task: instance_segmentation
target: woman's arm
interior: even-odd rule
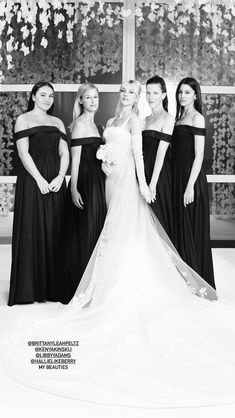
[[[190,174],[183,198],[183,202],[185,207],[194,201],[194,185],[199,174],[202,166],[204,155],[205,137],[200,135],[194,135],[194,143],[195,157],[192,166]],[[201,128],[205,128],[205,122],[204,118],[201,114],[197,114],[193,122],[193,126]]]
[[[83,201],[81,196],[77,188],[78,177],[80,162],[82,147],[83,146],[73,146],[71,149],[72,160],[71,165],[71,192],[72,200],[75,206],[76,206],[80,209],[83,209]],[[74,138],[81,138],[85,136],[86,134],[86,127],[83,122],[78,121],[73,128],[71,137]]]
[[[60,166],[58,175],[51,181],[50,186],[52,191],[57,193],[60,189],[64,180],[68,168],[69,162],[69,155],[68,146],[66,141],[62,139],[60,139],[59,144],[59,148],[58,150],[60,158]],[[57,119],[59,123],[61,132],[66,133],[65,130],[64,124],[61,120]]]
[[[129,121],[131,134],[133,152],[138,180],[140,189],[140,191],[145,200],[149,203],[151,202],[151,195],[149,187],[147,185],[145,176],[143,156],[142,147],[142,138],[140,122],[137,116],[133,116]]]
[[[167,149],[168,149],[169,143],[166,142],[161,140],[159,144],[155,160],[154,168],[149,186],[151,193],[152,197],[152,201],[155,201],[156,197],[156,189],[158,181],[159,176],[163,165]],[[164,126],[162,132],[167,134],[171,136],[174,128],[174,118],[170,115],[168,115],[164,124]]]
[[[112,169],[111,165],[104,162],[102,162],[101,168],[105,175],[108,176],[111,174],[112,170]],[[109,119],[108,120],[106,124],[106,128],[110,127],[115,119],[115,117],[113,117]]]
[[[42,194],[45,194],[50,192],[51,191],[49,183],[45,180],[37,168],[31,156],[28,151],[29,151],[29,140],[27,136],[16,141],[16,144],[19,157],[24,167],[35,180]],[[28,124],[24,116],[25,115],[21,115],[17,118],[15,126],[15,132],[22,131],[20,130],[28,129]]]

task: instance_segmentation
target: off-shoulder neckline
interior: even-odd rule
[[[203,127],[205,128],[200,127],[192,126],[194,125],[184,124],[179,124],[177,125],[176,123],[175,127],[184,126],[191,128],[198,129],[206,130],[205,129],[207,128]]]
[[[37,126],[33,126],[33,127],[20,130],[14,133],[16,135],[18,135],[24,132],[35,131],[40,130],[41,127],[44,131],[45,130],[48,128],[50,129],[54,129],[62,134],[62,135],[66,136],[66,133],[62,132],[57,126],[53,125],[35,125]]]
[[[152,129],[145,129],[141,132],[155,132],[159,134],[168,136],[172,136],[172,134],[169,134],[158,130]]]
[[[70,144],[71,147],[80,146],[84,146],[92,144],[98,144],[96,143],[102,144],[103,140],[102,137],[98,136],[88,136],[90,137],[72,138]]]
[[[103,139],[99,136],[89,136],[87,137],[71,138],[71,141],[75,140],[79,140],[94,139],[92,138],[99,139]]]

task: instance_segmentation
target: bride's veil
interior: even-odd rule
[[[199,297],[207,299],[211,301],[217,300],[217,295],[215,289],[211,286],[195,271],[185,262],[182,259],[168,236],[149,205],[148,208],[153,227],[156,233],[159,237],[168,255],[170,260],[192,293]],[[105,224],[95,248],[79,285],[71,302],[73,305],[78,303],[80,307],[87,305],[92,301],[93,294],[100,275],[103,272],[98,268],[100,267],[99,263],[104,251],[107,247],[107,243],[110,237],[108,237],[109,215],[107,215]],[[119,254],[116,254],[118,265],[118,260]],[[109,257],[108,251],[105,258]]]

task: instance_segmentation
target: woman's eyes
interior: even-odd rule
[[[48,96],[50,99],[54,99],[54,95],[50,95]],[[41,97],[46,97],[46,94],[45,93],[41,93]]]
[[[120,92],[130,94],[135,94],[135,91],[130,90],[128,91],[124,90],[126,89],[121,89]]]

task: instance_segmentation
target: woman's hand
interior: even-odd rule
[[[192,186],[187,186],[184,194],[183,201],[185,207],[189,204],[193,202],[194,200],[194,187]]]
[[[101,167],[103,172],[104,172],[106,176],[109,176],[111,173],[112,172],[112,168],[110,164],[106,163],[103,162]]]
[[[75,189],[71,190],[71,193],[73,204],[80,209],[83,209],[83,202],[82,198],[80,194],[77,190],[78,189],[74,190]]]
[[[140,192],[142,196],[146,201],[147,203],[151,203],[151,193],[149,188],[146,183],[145,184],[141,184],[140,187]]]
[[[149,187],[151,195],[151,202],[154,202],[156,199],[156,184],[154,184],[151,182],[150,181]]]
[[[48,194],[51,190],[50,184],[42,177],[41,178],[37,180],[37,184],[42,194]]]
[[[50,185],[51,191],[56,192],[58,192],[60,189],[63,182],[64,178],[63,176],[59,174],[58,176],[53,179],[50,183]]]

